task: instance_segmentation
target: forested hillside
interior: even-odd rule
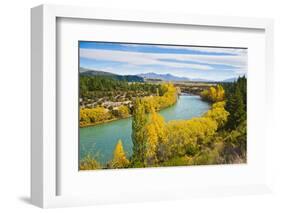
[[[136,98],[143,98],[146,108],[150,108],[152,103],[156,110],[159,110],[169,106],[175,103],[177,98],[177,92],[176,88],[169,84],[154,84],[122,81],[103,76],[96,76],[92,77],[86,76],[80,76],[80,126],[82,127],[112,120],[120,118],[124,118],[132,115],[132,113],[134,106],[133,102],[134,102]]]

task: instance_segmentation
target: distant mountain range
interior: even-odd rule
[[[158,74],[152,72],[148,73],[144,73],[140,74],[137,75],[146,79],[157,79],[165,81],[190,81],[190,79],[186,77],[181,77],[175,76],[171,74]]]
[[[223,82],[227,83],[227,82],[231,83],[229,82],[233,82],[237,80],[237,78],[233,77],[235,78],[229,78],[222,81]]]
[[[193,78],[183,77],[175,76],[171,74],[159,74],[151,72],[150,73],[138,74],[138,76],[140,76],[146,79],[157,79],[165,81],[187,81],[204,82],[213,82],[215,81],[199,78]]]
[[[83,76],[104,76],[109,77],[113,79],[120,80],[122,80],[130,82],[144,82],[144,78],[141,77],[136,75],[118,75],[113,73],[107,72],[96,70],[92,70],[84,68],[80,68],[80,75]]]
[[[135,75],[118,75],[113,73],[97,70],[93,70],[85,68],[80,68],[80,75],[85,76],[105,76],[110,77],[114,79],[120,80],[124,80],[130,82],[143,82],[147,79],[155,79],[165,81],[185,81],[204,82],[214,82],[216,81],[199,78],[193,78],[181,77],[170,74],[169,73],[165,74],[159,74],[151,72],[147,73],[143,73]],[[223,80],[219,82],[233,82],[237,80],[237,78],[230,78]]]

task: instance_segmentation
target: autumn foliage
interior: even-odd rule
[[[98,107],[94,108],[88,108],[80,109],[80,126],[84,126],[91,123],[98,123],[102,121],[107,120],[111,118],[111,114],[108,111],[108,110],[103,107]]]
[[[218,84],[218,85],[214,87],[215,86],[212,86],[207,90],[202,91],[201,93],[201,97],[205,100],[213,103],[215,102],[219,102],[224,100],[225,96],[225,92],[222,86]]]
[[[85,158],[80,161],[79,168],[81,170],[92,170],[101,168],[100,164],[95,160],[93,156],[89,155],[88,154]]]
[[[116,168],[166,166],[200,165],[212,164],[246,162],[246,100],[245,96],[246,80],[238,78],[238,81],[230,85],[220,85],[212,86],[201,93],[201,98],[207,101],[211,104],[211,108],[200,117],[196,117],[188,120],[175,120],[166,122],[162,116],[157,112],[162,109],[172,105],[176,103],[178,96],[177,88],[172,84],[162,84],[156,96],[152,96],[141,98],[136,98],[134,102],[132,116],[132,130],[133,152],[132,156],[128,159],[124,151],[122,141],[118,141],[114,150],[112,161],[108,164],[110,168]],[[93,111],[85,109],[80,112],[80,122],[89,119],[96,122],[100,119],[108,118],[108,112],[101,107]],[[85,158],[80,165],[80,169],[90,169],[101,168],[95,160],[90,158]],[[120,108],[120,117],[127,117],[129,112],[128,108]]]
[[[176,103],[178,96],[177,90],[175,86],[174,88],[174,85],[170,83],[165,83],[167,84],[162,84],[160,88],[159,95],[155,96],[145,97],[142,99],[142,102],[145,108],[145,110],[147,113],[152,111],[153,110],[158,111],[164,108],[171,106]]]
[[[113,159],[111,163],[110,162],[110,167],[113,168],[125,168],[129,165],[129,161],[127,160],[126,155],[124,151],[122,142],[123,141],[119,140],[116,145],[113,155]]]

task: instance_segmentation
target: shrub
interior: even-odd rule
[[[80,161],[79,168],[81,170],[93,170],[101,168],[100,164],[94,159],[94,157],[89,154],[87,156]]]

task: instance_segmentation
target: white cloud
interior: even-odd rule
[[[100,60],[106,60],[110,61],[127,63],[129,65],[158,65],[165,66],[173,68],[181,68],[203,70],[207,71],[213,69],[212,65],[223,65],[234,66],[237,74],[245,73],[245,70],[247,70],[247,50],[222,48],[223,49],[213,48],[199,48],[197,47],[193,50],[211,51],[211,52],[215,51],[222,52],[220,51],[236,53],[236,55],[209,55],[187,54],[156,53],[152,53],[134,52],[114,50],[94,49],[88,49],[80,48],[80,57],[84,58]],[[186,61],[192,61],[195,63],[181,63]],[[175,61],[164,61],[166,60],[177,60]],[[189,49],[192,47],[183,47]],[[205,63],[203,64],[195,64],[197,63]]]
[[[212,47],[194,46],[190,46],[172,45],[156,45],[150,44],[152,45],[140,44],[121,44],[122,46],[131,47],[155,47],[163,49],[182,50],[200,51],[206,53],[214,53],[233,54],[243,54],[243,55],[247,54],[247,49],[243,48],[236,48],[218,47]]]
[[[185,68],[196,69],[207,70],[212,68],[210,66],[193,64],[188,64],[173,62],[160,61],[159,59],[175,59],[174,54],[167,57],[163,57],[164,54],[145,53],[135,52],[118,51],[94,49],[80,49],[80,57],[85,58],[100,60],[105,60],[117,62],[122,62],[134,65],[161,65],[173,67],[178,68]]]
[[[160,45],[156,45],[156,47],[163,49],[168,49],[181,50],[185,50],[200,51],[206,53],[217,53],[232,54],[236,54],[240,55],[243,54],[243,55],[247,54],[247,49],[243,48],[235,48],[217,47],[205,47],[187,46],[176,46]]]

